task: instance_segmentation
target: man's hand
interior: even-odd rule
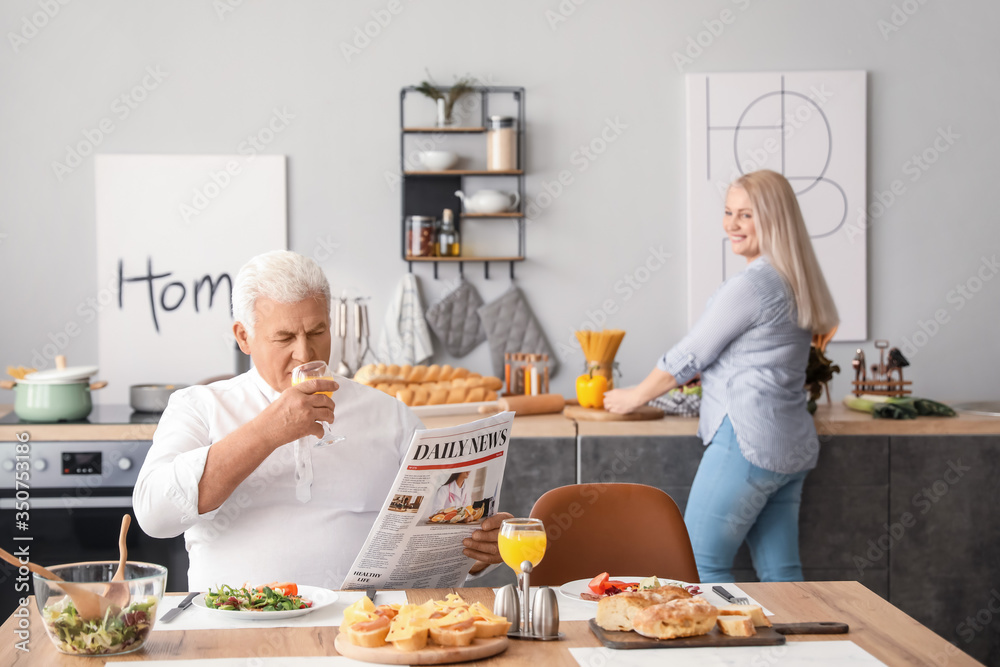
[[[497,542],[501,525],[504,520],[514,517],[508,513],[498,513],[483,520],[479,528],[469,537],[463,540],[463,554],[478,561],[470,570],[470,574],[474,574],[483,570],[490,564],[503,562],[500,556]]]
[[[288,388],[254,420],[278,446],[309,435],[321,438],[325,433],[319,421],[330,423],[334,421],[335,403],[329,396],[315,392],[334,392],[340,387],[335,381],[327,379],[313,379]]]

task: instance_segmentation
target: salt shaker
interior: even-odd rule
[[[555,591],[548,587],[539,587],[534,596],[531,618],[532,634],[535,638],[542,639],[557,638],[559,634],[559,611]]]
[[[493,612],[498,615],[506,618],[511,624],[511,629],[515,631],[519,630],[520,623],[519,599],[515,584],[508,584],[499,589],[495,598]]]

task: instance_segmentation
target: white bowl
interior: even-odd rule
[[[458,160],[458,155],[450,151],[424,151],[420,153],[420,158],[423,164],[431,171],[442,171],[447,170],[456,164]]]

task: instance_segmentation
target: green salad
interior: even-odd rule
[[[109,608],[102,618],[89,620],[81,618],[71,600],[67,597],[58,602],[43,609],[42,616],[49,634],[53,639],[58,649],[65,653],[90,655],[119,653],[139,648],[148,636],[155,616],[157,600],[156,596],[148,596],[144,602],[134,602],[124,609]]]
[[[221,585],[218,590],[209,589],[205,596],[205,605],[209,608],[227,611],[284,611],[301,609],[311,607],[313,603],[297,594],[297,586],[293,592],[285,588],[272,588],[268,586],[262,586],[252,590],[245,587],[238,588],[225,585]],[[292,595],[285,595],[289,591]],[[294,586],[287,583],[288,587]]]

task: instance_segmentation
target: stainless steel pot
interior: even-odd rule
[[[157,384],[145,384],[143,385],[131,385],[130,390],[130,405],[135,411],[157,413],[162,412],[166,407],[170,396],[173,392],[186,387],[188,385],[178,384],[163,385]]]

